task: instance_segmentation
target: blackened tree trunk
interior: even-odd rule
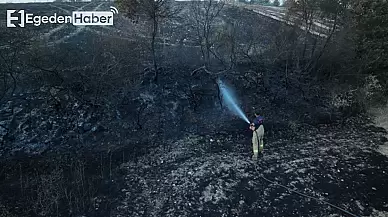
[[[151,49],[153,62],[154,72],[154,76],[153,81],[156,82],[157,82],[158,78],[158,68],[157,63],[156,50],[155,46],[156,42],[156,37],[158,29],[158,20],[155,13],[155,16],[153,18],[153,28],[152,32]]]

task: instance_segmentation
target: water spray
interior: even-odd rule
[[[250,122],[247,117],[241,109],[237,104],[236,102],[236,98],[233,94],[232,90],[227,86],[219,79],[217,81],[222,97],[223,101],[231,112],[239,117],[249,124],[250,124]]]

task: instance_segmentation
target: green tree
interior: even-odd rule
[[[384,0],[358,0],[352,5],[354,22],[356,33],[357,54],[358,59],[362,61],[362,71],[366,74],[375,75],[387,94],[388,90],[388,14],[388,1]]]

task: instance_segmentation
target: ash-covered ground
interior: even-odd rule
[[[284,65],[274,64],[274,59],[265,60],[254,66],[242,57],[234,69],[222,74],[213,74],[195,70],[202,66],[200,47],[193,28],[190,7],[182,5],[183,9],[179,16],[163,24],[156,41],[160,63],[158,83],[152,82],[153,71],[149,51],[149,24],[141,19],[137,24],[122,16],[116,16],[114,27],[77,27],[70,25],[49,25],[15,30],[2,28],[0,51],[3,57],[0,70],[16,77],[15,87],[6,91],[0,102],[0,216],[215,216],[350,216],[322,202],[290,192],[266,179],[340,207],[358,216],[378,217],[388,216],[388,160],[383,151],[387,143],[385,125],[374,124],[374,117],[361,113],[349,113],[353,104],[348,102],[337,104],[338,96],[331,95],[330,88],[317,82],[305,87],[299,84],[304,78],[291,70],[285,75]],[[271,56],[270,50],[282,38],[295,39],[295,35],[285,31],[288,27],[247,10],[227,6],[216,20],[216,32],[234,26],[239,46],[248,53],[259,53],[262,57]],[[251,134],[246,123],[230,113],[221,100],[216,82],[219,77],[234,89],[243,111],[251,118],[253,110],[260,109],[266,119],[265,152],[256,162],[251,160]],[[1,5],[3,15],[6,8],[25,8],[45,14],[54,12],[69,13],[73,10],[109,10],[109,2],[43,4]],[[263,85],[264,70],[268,75],[269,86]],[[251,44],[253,38],[259,42]],[[220,52],[226,49],[220,45]],[[384,117],[384,112],[377,117]]]
[[[251,161],[249,140],[247,136],[235,133],[224,133],[203,136],[187,135],[183,139],[173,142],[166,148],[153,149],[150,153],[122,165],[125,186],[121,191],[122,202],[118,207],[116,216],[348,216],[348,215],[321,202],[292,193],[261,178],[261,176],[300,192],[334,204],[353,213],[357,216],[387,216],[387,182],[387,165],[386,156],[380,154],[375,151],[376,144],[384,142],[383,132],[364,121],[353,119],[342,125],[334,126],[302,127],[289,132],[291,137],[286,139],[279,136],[267,137],[265,141],[266,147],[263,155],[257,162]]]

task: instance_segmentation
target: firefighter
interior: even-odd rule
[[[257,159],[258,154],[263,152],[264,144],[263,140],[264,134],[264,127],[263,125],[264,119],[260,114],[259,112],[255,112],[255,118],[250,125],[250,130],[254,131],[253,132],[252,138],[253,150],[253,155],[252,159],[254,160],[258,160]]]

